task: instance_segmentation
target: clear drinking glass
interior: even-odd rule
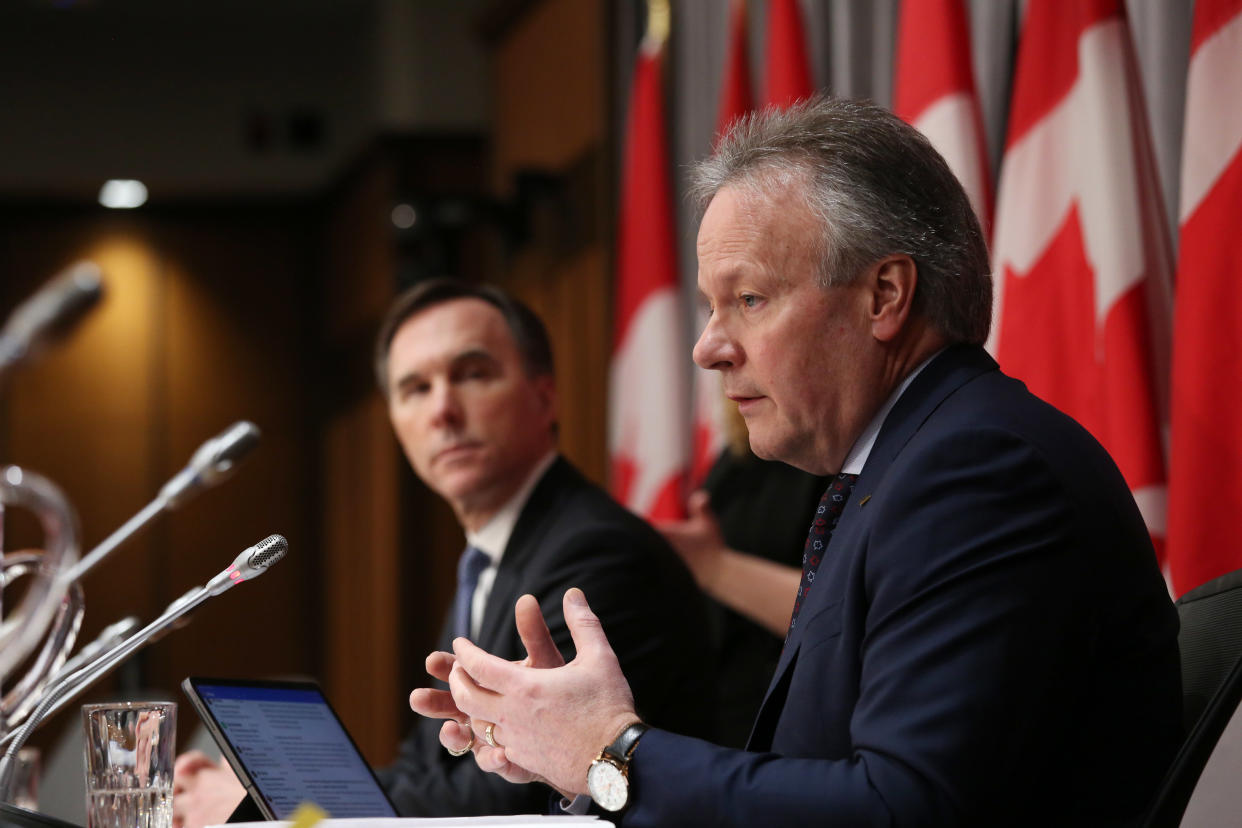
[[[176,704],[172,702],[125,702],[84,705],[86,800],[89,828],[170,828],[172,820],[172,792],[176,723]]]

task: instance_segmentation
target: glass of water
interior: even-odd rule
[[[170,828],[172,820],[172,789],[175,752],[176,706],[175,702],[124,702],[84,705],[86,800],[89,828]]]

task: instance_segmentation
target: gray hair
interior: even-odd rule
[[[744,117],[724,137],[710,157],[696,164],[690,191],[702,212],[721,188],[728,187],[763,198],[778,188],[802,186],[809,206],[823,226],[822,237],[815,240],[821,287],[850,284],[870,265],[890,254],[906,254],[915,261],[919,275],[912,307],[952,342],[983,343],[989,334],[992,306],[992,284],[986,242],[968,197],[942,157],[919,132],[888,111],[869,102],[819,96],[782,110],[770,109]]]

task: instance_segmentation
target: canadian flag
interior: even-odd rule
[[[766,69],[765,106],[784,108],[812,94],[815,90],[811,74],[802,15],[798,0],[770,0],[768,7],[766,50]]]
[[[1030,0],[1019,49],[1009,133],[1000,176],[993,250],[995,312],[990,347],[1004,369],[1090,430],[1111,454],[1131,488],[1160,556],[1166,527],[1166,483],[1162,436],[1168,362],[1169,289],[1172,260],[1147,137],[1145,116],[1128,31],[1119,0],[1082,0],[1074,3]]]
[[[963,0],[902,0],[898,26],[894,112],[924,134],[945,159],[965,189],[986,234],[991,221],[992,195],[985,137],[972,66],[969,23]]]
[[[619,215],[614,349],[611,366],[609,439],[612,493],[620,502],[647,519],[668,520],[684,517],[683,501],[689,451],[689,353],[678,286],[674,226],[661,78],[663,38],[650,35],[642,43],[635,65],[622,174]]]
[[[1180,241],[1174,332],[1168,542],[1168,560],[1174,592],[1180,594],[1222,574],[1242,567],[1242,548],[1237,541],[1237,517],[1242,498],[1242,376],[1238,360],[1242,350],[1242,234],[1239,222],[1242,215],[1242,0],[1196,0],[1187,91],[1181,172]]]
[[[735,0],[731,5],[728,45],[721,89],[716,132],[718,141],[736,121],[754,108],[750,74],[746,5],[744,0]],[[701,485],[724,446],[724,407],[727,403],[723,395],[719,372],[695,367],[694,379],[695,419],[690,481],[692,488]],[[699,320],[699,331],[706,325],[705,313]]]

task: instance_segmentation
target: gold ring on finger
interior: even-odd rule
[[[457,757],[462,756],[471,751],[475,743],[475,735],[473,731],[471,731],[469,740],[463,748],[456,750],[446,747],[447,752],[452,756]]]

